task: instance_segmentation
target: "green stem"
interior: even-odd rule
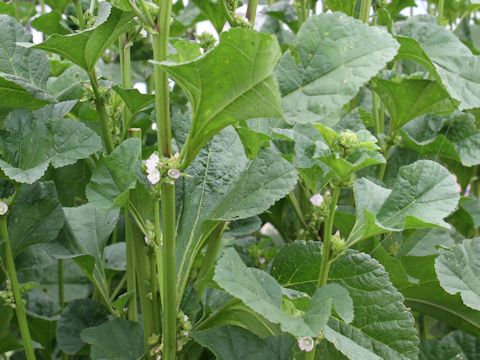
[[[220,248],[223,234],[227,225],[226,223],[220,223],[210,235],[208,241],[205,257],[200,268],[197,278],[195,287],[197,290],[199,298],[201,297],[206,286],[207,281],[207,277],[214,267],[217,259],[218,252]]]
[[[89,11],[92,16],[93,16],[95,12],[95,8],[97,7],[98,1],[99,0],[91,0],[90,5]]]
[[[443,20],[444,6],[444,0],[440,0],[438,1],[438,5],[437,18],[438,24],[442,24]]]
[[[312,351],[305,353],[305,358],[303,359],[308,360],[314,360],[315,358],[315,347]]]
[[[128,305],[128,319],[132,321],[137,321],[138,319],[137,313],[138,313],[136,300],[137,296],[136,291],[136,275],[135,264],[134,243],[133,224],[130,218],[128,210],[124,210],[125,224],[126,252],[126,263],[127,267],[126,271],[127,285],[127,292],[131,294],[131,300]]]
[[[128,33],[124,33],[119,40],[119,49],[121,73],[121,81],[123,89],[128,89],[132,87],[131,72],[131,63],[130,44],[128,36]],[[125,138],[132,118],[132,115],[127,107],[125,105],[123,112],[123,123],[122,130],[123,138]]]
[[[65,301],[64,298],[64,263],[62,259],[59,259],[58,262],[58,299],[60,307],[63,311]]]
[[[359,15],[359,19],[363,22],[367,24],[369,23],[369,19],[370,11],[372,0],[361,0],[361,5]]]
[[[163,257],[162,232],[160,222],[160,201],[155,201],[154,207],[155,225],[154,223],[155,228],[155,232],[156,260],[158,269],[163,269]],[[162,306],[163,306],[164,287],[163,278],[163,274],[159,274],[157,275],[161,300]]]
[[[249,21],[252,26],[253,27],[254,27],[257,9],[258,4],[258,0],[249,0],[248,3],[246,14],[246,17]]]
[[[317,287],[321,287],[327,283],[329,271],[330,269],[331,241],[335,213],[341,189],[336,187],[333,190],[328,218],[325,220],[324,229],[323,244],[322,249],[320,270],[319,277],[317,283]]]
[[[175,190],[175,185],[164,182],[161,185],[162,202],[162,244],[163,266],[162,270],[163,280],[162,288],[163,310],[163,359],[168,360],[174,360],[176,356],[176,320],[177,316],[176,297],[176,282],[175,243],[176,239]],[[155,103],[157,130],[158,153],[167,158],[172,157],[172,149],[169,95],[168,76],[157,64],[154,70],[155,92]],[[157,32],[152,35],[153,40],[154,60],[160,62],[166,60],[168,49],[171,10],[172,4],[171,0],[160,1],[156,27]]]
[[[85,20],[80,0],[74,0],[74,5],[78,21],[79,21],[79,26],[80,30],[81,30],[85,29],[86,23],[85,25]]]
[[[32,340],[28,326],[25,308],[21,293],[21,288],[19,284],[15,267],[13,254],[8,232],[7,217],[7,215],[0,216],[0,232],[4,241],[4,245],[7,269],[15,302],[15,309],[18,323],[27,360],[35,360],[35,355]]]
[[[289,193],[289,198],[294,208],[296,214],[301,223],[304,228],[304,229],[308,229],[308,225],[305,220],[300,204],[294,192],[293,191]]]
[[[98,116],[100,120],[102,132],[102,137],[105,144],[106,149],[107,153],[111,153],[114,149],[114,145],[110,129],[109,121],[105,106],[104,100],[99,91],[98,81],[96,74],[95,69],[92,69],[88,74],[92,88],[95,98],[95,104]]]
[[[297,7],[297,11],[298,21],[300,25],[304,23],[306,21],[307,15],[307,0],[297,0],[298,2]]]

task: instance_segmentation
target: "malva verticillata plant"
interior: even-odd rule
[[[2,359],[229,360],[436,360],[480,358],[480,53],[480,1],[468,0],[357,0],[297,0],[293,1],[181,0],[56,0],[12,1],[0,2],[0,255],[0,354]],[[207,22],[212,32],[196,31]]]

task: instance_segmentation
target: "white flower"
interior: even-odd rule
[[[153,185],[157,184],[160,180],[160,173],[158,170],[154,170],[154,171],[149,172],[147,176],[148,181]]]
[[[156,170],[159,163],[159,158],[157,154],[156,153],[152,153],[148,159],[147,159],[145,164],[147,169],[147,173],[150,174],[150,173],[155,171]]]
[[[177,169],[169,169],[167,173],[169,177],[176,180],[177,179],[181,176],[181,172]]]
[[[144,239],[146,245],[150,245],[151,243],[151,241],[149,237],[147,236],[145,236]]]
[[[0,215],[4,215],[6,214],[8,210],[8,206],[4,201],[0,201]]]
[[[313,350],[315,345],[314,340],[313,338],[309,337],[300,337],[298,340],[298,345],[301,351],[309,352]]]
[[[320,207],[322,204],[324,200],[323,196],[321,194],[317,193],[318,194],[314,194],[310,199],[311,204],[317,207]]]
[[[261,227],[260,232],[261,235],[271,237],[279,235],[279,234],[277,230],[271,223],[267,222]]]
[[[183,321],[185,322],[189,321],[189,319],[188,315],[184,314],[183,317]]]
[[[259,264],[264,265],[266,262],[266,258],[262,256],[261,255],[258,259]]]

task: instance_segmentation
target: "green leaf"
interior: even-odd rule
[[[478,356],[480,349],[480,342],[479,338],[461,331],[452,331],[447,335],[437,340],[426,340],[422,342],[421,353],[420,360],[452,360],[456,359],[471,360],[475,360]]]
[[[71,208],[63,208],[66,219],[66,229],[63,231],[59,240],[60,244],[67,250],[67,254],[60,254],[60,257],[74,258],[76,262],[103,295],[108,294],[108,286],[105,273],[103,256],[105,247],[109,237],[118,222],[119,210],[100,210],[89,204],[77,207]]]
[[[88,76],[79,66],[72,65],[65,70],[57,77],[50,77],[47,83],[47,88],[49,93],[53,95],[58,101],[75,100],[81,98],[83,94],[83,90],[82,86],[84,82],[88,82]]]
[[[198,343],[212,351],[218,359],[231,360],[289,360],[293,356],[292,351],[296,341],[290,336],[270,336],[264,339],[257,336],[248,331],[236,326],[221,326],[193,332],[191,337]]]
[[[137,89],[124,89],[116,85],[111,88],[122,98],[122,99],[129,110],[133,115],[144,109],[152,105],[155,99],[154,95],[148,94],[144,94],[140,93]]]
[[[78,160],[88,157],[102,148],[101,139],[96,133],[79,121],[63,119],[63,117],[76,103],[71,101],[47,106],[33,112],[25,110],[16,110],[10,113],[4,124],[4,129],[0,132],[1,148],[4,157],[0,161],[0,167],[8,177],[18,182],[31,184],[41,178],[50,164],[56,168],[72,164]]]
[[[472,114],[458,112],[448,116],[444,116],[428,115],[420,117],[412,121],[403,128],[405,145],[423,154],[429,154],[442,155],[460,162],[465,166],[471,166],[480,164],[480,157],[477,155],[480,150],[480,132],[477,128],[475,118]]]
[[[280,56],[280,50],[274,37],[247,29],[236,28],[221,34],[220,44],[211,51],[197,59],[189,62],[179,63],[164,62],[160,64],[183,89],[187,94],[192,104],[193,112],[193,120],[188,139],[182,151],[183,167],[188,166],[207,142],[222,129],[239,121],[262,117],[275,117],[281,115],[280,101],[276,81],[272,73],[275,65]]]
[[[286,120],[290,123],[309,123],[320,122],[331,125],[339,121],[342,108],[370,78],[377,74],[395,55],[398,48],[397,42],[385,31],[377,27],[370,27],[341,13],[335,13],[309,17],[297,34],[293,51],[284,55],[280,61],[275,71],[278,79],[282,96],[282,104]]]
[[[121,34],[129,30],[134,25],[132,13],[122,11],[112,6],[106,2],[100,2],[98,12],[97,22],[90,28],[74,34],[64,35],[55,34],[51,36],[44,42],[34,46],[36,48],[51,52],[62,56],[68,59],[82,68],[89,73],[94,69],[97,62],[100,57],[111,44],[118,39]]]
[[[387,274],[382,266],[375,260],[366,254],[348,249],[346,254],[341,257],[333,264],[329,278],[329,284],[337,284],[347,290],[353,300],[354,318],[350,325],[335,317],[331,317],[325,332],[325,336],[328,341],[334,344],[338,351],[352,360],[363,359],[390,360],[409,359],[417,359],[418,347],[418,341],[413,317],[403,304],[404,298],[392,285]],[[272,265],[272,275],[279,281],[282,286],[296,290],[307,290],[310,294],[316,289],[313,284],[317,282],[321,259],[320,243],[316,242],[305,243],[298,241],[282,248]]]
[[[60,349],[67,354],[73,355],[82,349],[85,343],[80,337],[82,330],[104,323],[108,320],[108,312],[102,305],[95,301],[90,299],[79,299],[71,302],[65,307],[57,324],[57,342]]]
[[[388,190],[365,179],[358,179],[354,185],[355,200],[357,212],[357,220],[347,241],[352,243],[386,231],[400,231],[407,228],[416,228],[440,226],[448,228],[450,226],[442,220],[449,215],[456,207],[460,197],[454,177],[444,167],[437,163],[429,160],[420,160],[412,164],[401,167],[399,173],[392,190]]]
[[[235,250],[230,248],[226,250],[216,265],[214,277],[214,281],[229,294],[241,300],[244,304],[269,321],[280,326],[283,331],[298,337],[305,336],[315,337],[326,326],[333,306],[339,316],[347,323],[353,321],[353,305],[348,292],[343,288],[335,284],[329,284],[317,290],[311,298],[303,316],[295,313],[292,315],[282,310],[282,288],[270,275],[258,269],[252,268],[247,268]]]
[[[372,82],[374,91],[379,95],[386,107],[396,129],[398,129],[411,120],[426,113],[447,114],[451,112],[455,109],[455,105],[450,99],[449,95],[443,87],[434,81],[419,79],[408,79],[402,78],[390,80],[384,80],[376,77]]]
[[[472,54],[470,50],[450,31],[446,28],[436,24],[436,20],[432,17],[416,17],[397,24],[398,33],[405,38],[397,38],[402,45],[398,57],[419,62],[423,65],[441,82],[452,98],[458,101],[460,110],[480,107],[480,58]]]
[[[44,33],[45,35],[58,34],[63,35],[71,33],[71,31],[68,27],[63,21],[62,17],[62,13],[59,11],[51,11],[51,12],[44,14],[37,17],[32,20],[31,25],[37,30]]]
[[[216,31],[220,34],[223,28],[226,21],[225,15],[220,2],[221,0],[192,0],[193,3],[201,10],[202,14],[208,18],[214,27]]]
[[[141,143],[139,139],[132,138],[124,141],[110,154],[102,158],[95,169],[92,175],[91,180],[87,187],[86,192],[87,197],[91,203],[101,208],[107,208],[127,206],[129,190],[134,188],[137,180],[136,170],[139,166],[138,160],[141,154]]]
[[[476,310],[480,310],[480,285],[478,281],[480,274],[480,238],[466,240],[449,250],[442,252],[439,257],[435,260],[435,268],[437,276],[443,289],[448,293],[453,295],[460,294],[464,304]]]
[[[57,195],[55,187],[53,182],[38,182],[32,185],[23,185],[20,189],[17,195],[9,222],[9,234],[14,254],[17,255],[32,245],[47,243],[54,241],[59,233],[64,224],[65,219]]]
[[[240,141],[233,128],[226,128],[212,140],[187,170],[187,176],[182,179],[178,186],[183,195],[179,200],[181,211],[178,216],[177,249],[177,264],[180,294],[182,292],[189,276],[193,260],[203,245],[206,238],[218,222],[213,220],[229,221],[246,218],[262,213],[292,190],[296,182],[297,175],[293,166],[279,156],[268,150],[262,150],[257,159],[250,161],[246,158]]]
[[[122,319],[114,319],[113,321],[107,322],[95,327],[91,327],[81,332],[81,339],[85,342],[91,345],[91,358],[94,360],[113,359],[120,360],[136,360],[143,359],[145,352],[143,330],[142,324],[132,322]]]
[[[27,42],[31,42],[31,37],[15,19],[6,15],[0,15],[0,42],[2,45],[0,52],[0,110],[7,111],[19,108],[36,109],[54,100],[46,91],[46,83],[50,73],[49,62],[46,56],[37,50],[26,48],[17,43]]]

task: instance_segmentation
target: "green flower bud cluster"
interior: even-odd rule
[[[206,32],[202,32],[201,34],[197,35],[196,36],[201,48],[206,52],[210,50],[214,47],[216,40],[212,33]]]
[[[177,333],[178,331],[177,340],[177,348],[179,352],[190,340],[190,332],[192,328],[192,326],[191,321],[190,321],[188,316],[181,311],[180,310],[177,316]]]
[[[332,246],[332,252],[334,257],[338,256],[344,253],[347,247],[345,241],[341,236],[339,231],[338,231],[332,236],[331,240]]]

